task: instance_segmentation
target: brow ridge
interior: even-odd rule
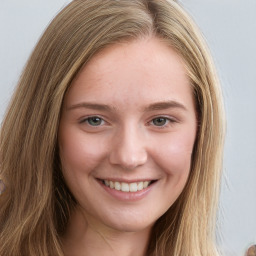
[[[184,110],[187,110],[187,108],[182,104],[176,101],[171,100],[169,101],[157,102],[149,105],[144,108],[143,109],[144,112],[151,111],[159,110],[163,110],[171,108],[176,108]],[[85,108],[94,110],[105,111],[113,112],[116,111],[116,108],[112,106],[105,104],[91,103],[83,102],[81,103],[75,104],[70,106],[67,110],[71,110],[79,108]]]

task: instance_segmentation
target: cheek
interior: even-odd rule
[[[83,172],[87,173],[93,171],[101,161],[104,156],[102,145],[99,141],[91,140],[78,132],[74,133],[68,131],[64,134],[60,134],[59,146],[60,150],[60,157],[62,165],[63,171],[67,172],[78,173]],[[69,134],[69,137],[64,135]]]
[[[156,151],[157,156],[159,165],[164,169],[166,173],[173,176],[175,175],[180,176],[185,175],[186,177],[189,173],[191,162],[191,156],[193,151],[194,141],[194,136],[184,134],[182,135],[178,135],[167,138],[164,139],[161,145]]]

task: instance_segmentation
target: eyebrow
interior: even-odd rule
[[[94,110],[105,111],[109,111],[111,112],[116,109],[114,107],[110,107],[109,105],[102,104],[90,103],[82,102],[84,103],[80,103],[73,105],[71,105],[71,106],[67,108],[67,110],[71,110],[79,108],[85,108]]]
[[[163,110],[171,108],[176,108],[181,109],[187,111],[187,108],[182,104],[176,101],[171,100],[171,101],[158,102],[151,104],[150,105],[146,107],[144,111],[150,111],[159,110]]]
[[[163,110],[172,108],[176,108],[181,109],[187,111],[187,108],[182,104],[176,101],[170,100],[172,101],[169,101],[157,102],[149,105],[142,109],[144,112],[158,110]],[[116,111],[116,107],[110,106],[105,104],[89,103],[84,102],[82,103],[74,104],[67,108],[68,111],[71,110],[79,108],[85,108],[95,110],[110,112],[112,112]]]

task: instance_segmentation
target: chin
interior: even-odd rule
[[[110,228],[117,231],[122,232],[140,232],[146,230],[151,229],[154,223],[136,223],[129,223],[125,222],[127,223],[117,223],[109,225]]]
[[[125,216],[125,214],[120,214],[121,217],[116,218],[112,218],[108,219],[109,218],[104,218],[104,222],[103,220],[104,225],[114,230],[122,232],[137,232],[142,231],[146,229],[148,230],[149,229],[153,226],[157,219],[158,218],[152,219],[152,215],[149,219],[142,216]]]

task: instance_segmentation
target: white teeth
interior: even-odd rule
[[[121,190],[121,184],[118,182],[113,183],[115,184],[115,187],[113,187],[117,190]]]
[[[137,183],[131,183],[129,187],[130,188],[130,192],[137,192],[138,188],[137,190]]]
[[[143,189],[143,182],[139,182],[137,186],[137,190],[139,190],[139,191]],[[146,188],[146,187],[145,186],[145,188]]]
[[[129,192],[130,191],[129,186],[129,184],[127,183],[122,183],[121,186],[121,190],[124,192]]]
[[[115,181],[104,180],[103,183],[107,186],[113,189],[120,191],[120,190],[124,192],[135,192],[140,191],[146,188],[150,185],[150,181],[145,181],[129,183],[121,182],[121,183],[116,181],[114,182]]]
[[[144,181],[143,184],[143,188],[147,188],[149,184],[149,182],[148,181]]]
[[[110,183],[109,187],[110,185],[110,188],[114,188],[115,186],[113,181],[108,182]],[[106,182],[105,180],[105,183],[107,186]]]

